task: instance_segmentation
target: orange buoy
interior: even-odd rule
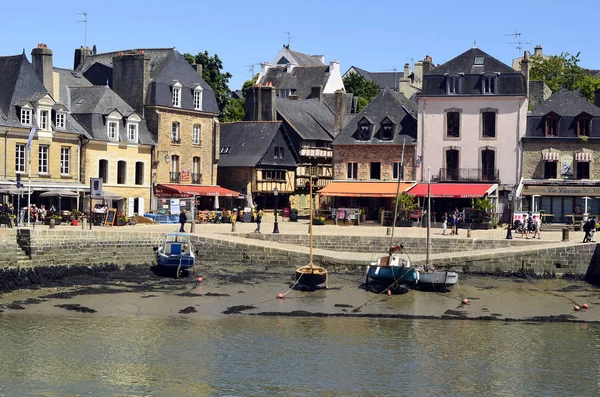
[[[197,280],[198,284],[199,283],[203,281],[203,278],[202,277],[198,277]]]
[[[390,296],[392,295],[392,291],[388,289],[387,291],[387,295]]]
[[[469,299],[465,298],[462,300],[462,304],[469,304]]]
[[[589,308],[588,304],[583,304],[582,307],[584,309],[588,309]]]
[[[575,311],[579,311],[580,309],[581,308],[577,305],[575,305],[574,308]]]
[[[284,295],[283,293],[279,293],[277,297],[279,299],[284,299]]]

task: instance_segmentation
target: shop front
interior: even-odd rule
[[[154,189],[154,195],[156,202],[156,206],[158,214],[179,214],[180,210],[180,199],[188,199],[188,207],[191,202],[190,198],[195,198],[196,210],[215,210],[223,208],[230,209],[236,204],[236,200],[244,200],[244,197],[237,192],[218,186],[179,185],[173,184],[157,184]]]
[[[566,180],[560,181],[525,179],[522,182],[517,191],[517,196],[521,196],[521,207],[523,211],[529,211],[540,212],[545,222],[551,222],[568,223],[572,222],[573,216],[598,216],[600,212],[600,181]]]

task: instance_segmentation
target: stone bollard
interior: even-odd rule
[[[471,238],[471,229],[467,229],[467,238]]]
[[[391,229],[392,228],[388,227],[387,226],[386,235],[391,235]]]
[[[50,229],[54,229],[55,227],[55,219],[53,218],[52,217],[49,221],[49,227]]]
[[[567,228],[563,228],[562,231],[562,241],[569,241],[569,229]]]
[[[82,218],[81,221],[81,226],[84,231],[86,227],[87,220],[86,218]]]
[[[233,222],[231,224],[231,232],[235,232],[236,230],[236,224],[237,223]]]

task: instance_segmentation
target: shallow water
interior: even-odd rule
[[[238,316],[208,318],[179,316],[98,316],[86,314],[42,315],[15,313],[0,315],[0,396],[352,396],[433,396],[598,395],[600,376],[600,326],[592,324],[545,323],[541,324],[437,320],[403,320],[352,318],[305,318]]]

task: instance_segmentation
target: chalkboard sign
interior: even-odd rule
[[[115,208],[111,208],[107,210],[104,226],[114,226],[114,223],[116,219],[116,215],[117,211]]]

